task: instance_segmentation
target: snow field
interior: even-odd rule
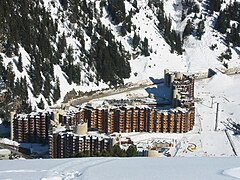
[[[165,180],[170,179],[189,180],[193,179],[198,180],[207,179],[205,180],[216,179],[223,180],[236,178],[240,178],[239,169],[239,158],[208,158],[203,158],[88,158],[72,159],[32,160],[0,161],[0,179],[9,179],[16,180],[23,178],[26,180],[34,179],[39,180],[59,180],[82,179],[82,180],[89,179],[93,180],[108,179],[127,179],[125,180],[136,179],[142,180],[149,179],[158,179],[160,178]]]

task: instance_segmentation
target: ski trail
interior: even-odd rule
[[[62,164],[57,166],[54,168],[50,169],[48,175],[47,173],[46,177],[41,178],[41,180],[49,180],[54,179],[65,180],[80,179],[84,179],[84,175],[83,177],[85,171],[92,167],[100,165],[104,163],[108,163],[108,162],[116,160],[117,159],[104,158],[98,159],[92,158],[88,158],[82,159],[84,158],[80,158],[78,159],[71,159],[65,163]]]

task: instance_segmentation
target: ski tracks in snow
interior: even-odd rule
[[[83,180],[88,178],[84,178],[84,172],[88,170],[92,167],[98,166],[103,164],[106,163],[116,160],[117,159],[109,158],[103,158],[99,159],[91,158],[81,158],[77,159],[69,159],[69,161],[63,164],[61,164],[52,169],[51,168],[46,176],[40,180],[68,180],[79,179]]]

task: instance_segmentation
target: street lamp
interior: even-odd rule
[[[218,119],[219,107],[219,103],[217,103],[216,115],[215,124],[215,129],[213,130],[217,131],[218,123]]]
[[[215,96],[210,96],[212,99],[211,104],[211,108],[213,108],[213,98],[215,98]]]

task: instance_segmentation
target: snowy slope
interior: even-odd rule
[[[156,79],[163,77],[163,70],[166,68],[173,70],[188,72],[193,72],[206,71],[208,68],[221,67],[223,64],[216,59],[222,52],[226,50],[226,47],[222,39],[222,35],[213,29],[213,23],[216,16],[210,17],[206,16],[204,6],[200,4],[200,13],[197,15],[203,14],[206,19],[205,24],[205,33],[202,38],[202,40],[197,40],[194,36],[189,36],[184,42],[185,53],[180,56],[175,54],[171,54],[169,45],[165,41],[157,29],[156,25],[158,21],[152,10],[147,5],[147,1],[141,0],[137,2],[139,11],[132,17],[132,23],[136,26],[137,32],[140,36],[142,40],[146,36],[149,40],[149,47],[151,47],[153,51],[149,57],[139,56],[137,58],[130,61],[132,71],[130,79],[125,79],[125,82],[138,82],[152,77]],[[181,21],[180,15],[182,10],[181,1],[164,1],[164,6],[165,14],[171,16],[173,26],[171,27],[180,33],[184,30],[187,19],[193,19],[193,14],[188,15],[184,21]],[[127,51],[134,53],[134,52],[128,42],[133,36],[134,32],[129,33],[123,37],[116,31],[117,27],[111,22],[106,11],[104,11],[101,21],[106,26],[110,28],[118,41],[121,41]],[[239,51],[232,50],[233,55],[232,61],[235,63],[228,63],[232,66],[239,66]],[[126,10],[129,11],[136,8],[126,1],[125,6]],[[214,51],[209,48],[212,44],[217,44],[217,47]],[[195,24],[200,20],[198,19],[194,20]]]
[[[196,103],[196,122],[200,121],[202,130],[201,135],[202,142],[204,151],[205,151],[210,155],[223,156],[234,155],[225,131],[226,127],[226,124],[228,124],[228,119],[232,119],[235,123],[240,123],[239,118],[239,111],[240,107],[239,103],[240,99],[239,92],[239,75],[229,76],[219,73],[210,79],[202,80],[196,84],[196,98],[199,98],[200,102]],[[233,135],[231,140],[236,151],[239,156],[240,151],[239,142],[239,135]],[[216,121],[216,113],[217,103],[219,103],[219,111],[218,116],[217,131],[215,131]],[[230,135],[235,134],[231,130],[228,132]],[[213,101],[213,106],[211,105]]]
[[[0,161],[0,179],[9,179],[16,180],[22,178],[26,180],[34,179],[37,180],[59,180],[80,179],[85,180],[89,179],[93,180],[98,179],[98,180],[105,179],[109,180],[112,179],[136,179],[140,180],[151,179],[161,179],[165,180],[169,179],[190,180],[194,179],[199,180],[206,179],[204,180],[217,179],[221,180],[239,178],[239,158],[160,158],[162,159],[154,158],[119,158],[81,158],[79,159],[44,160]]]
[[[197,15],[198,18],[193,19],[194,13],[187,15],[185,19],[181,21],[182,10],[183,6],[180,0],[169,1],[165,0],[164,5],[165,14],[171,18],[172,22],[172,29],[174,29],[181,34],[185,27],[188,19],[193,20],[194,27],[200,20],[199,18],[202,13],[202,17],[206,19],[204,22],[205,26],[205,32],[200,41],[191,35],[185,39],[183,47],[185,51],[183,55],[179,55],[170,53],[170,46],[167,44],[156,26],[159,23],[152,9],[147,5],[148,1],[144,0],[138,0],[138,9],[131,19],[132,25],[136,27],[136,33],[138,33],[141,39],[148,38],[149,47],[152,49],[152,53],[147,57],[140,55],[130,60],[131,70],[131,74],[130,78],[124,80],[125,83],[130,82],[134,83],[144,80],[149,80],[150,77],[156,79],[163,77],[163,71],[166,67],[171,70],[175,70],[195,73],[193,72],[206,71],[208,68],[221,67],[223,63],[218,61],[217,58],[227,48],[223,40],[224,37],[212,28],[217,14],[216,12],[213,16],[207,16],[205,6],[204,5],[205,1],[201,2],[196,1],[199,5],[201,11]],[[78,27],[77,23],[70,23],[66,12],[62,12],[62,8],[59,1],[55,0],[43,0],[45,9],[49,12],[54,20],[58,23],[58,37],[62,36],[64,32],[66,36],[67,46],[72,46],[75,62],[73,63],[80,63],[82,68],[81,75],[81,85],[69,84],[66,79],[66,75],[58,65],[54,65],[54,73],[55,77],[59,77],[61,86],[61,98],[58,103],[62,101],[65,94],[72,89],[84,91],[89,91],[108,87],[109,86],[101,81],[97,86],[95,81],[90,83],[89,79],[89,75],[96,79],[96,72],[94,68],[82,63],[80,60],[84,54],[80,49],[81,45],[80,40],[74,36],[74,32]],[[136,54],[131,45],[131,40],[134,34],[133,27],[132,31],[123,37],[119,35],[119,25],[114,25],[111,20],[107,11],[104,8],[103,15],[100,19],[103,24],[110,29],[116,40],[121,42],[125,49],[132,54]],[[21,47],[19,50],[22,55],[24,69],[21,74],[13,63],[13,67],[16,77],[21,77],[26,76],[29,87],[29,100],[34,108],[41,98],[45,98],[41,95],[35,99],[30,90],[32,87],[27,70],[30,63],[30,58],[27,52]],[[237,47],[236,49],[232,49],[232,59],[228,64],[232,67],[239,66],[239,51]],[[125,1],[126,14],[128,15],[131,9],[136,11],[136,9],[132,4],[133,1]],[[89,51],[91,40],[84,30],[85,50]],[[18,57],[8,58],[3,54],[5,66],[14,59],[17,61]],[[97,13],[100,13],[100,1],[95,2]],[[211,51],[210,46],[217,44],[217,48]],[[64,23],[58,19],[62,16],[66,17]],[[97,23],[95,17],[92,22]],[[87,3],[91,1],[93,4],[93,0],[87,0]],[[55,85],[53,81],[51,85]],[[46,100],[44,105],[47,105]]]

